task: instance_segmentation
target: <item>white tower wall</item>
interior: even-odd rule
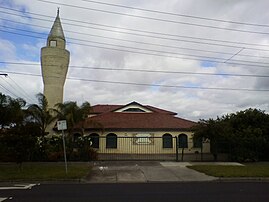
[[[64,85],[65,83],[70,57],[69,51],[65,49],[66,43],[58,12],[58,13],[48,37],[46,47],[41,48],[41,60],[42,74],[44,86],[44,94],[47,99],[49,108],[54,108],[55,104],[64,102],[63,101]]]

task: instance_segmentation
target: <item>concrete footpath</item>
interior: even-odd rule
[[[90,175],[83,179],[84,182],[89,183],[120,183],[149,182],[188,182],[211,181],[219,179],[193,170],[186,167],[186,166],[196,164],[198,163],[180,162],[159,162],[137,161],[105,161],[103,162],[94,162],[92,171]],[[228,163],[234,165],[241,165],[237,163]]]

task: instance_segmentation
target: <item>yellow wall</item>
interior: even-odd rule
[[[172,137],[177,137],[181,134],[186,134],[188,138],[188,148],[184,148],[184,153],[195,154],[195,152],[201,152],[201,148],[193,148],[193,133],[186,131],[174,132],[170,131],[166,132],[121,132],[111,131],[107,132],[102,132],[104,133],[96,132],[90,132],[84,133],[84,136],[96,133],[99,135],[99,146],[98,153],[114,153],[121,154],[119,153],[128,154],[136,153],[143,154],[176,154],[176,139],[174,138],[172,139],[173,143],[173,148],[163,148],[162,136],[167,133],[172,135]],[[106,148],[106,137],[109,133],[113,133],[117,135],[117,148]],[[150,134],[150,136],[155,138],[145,138],[141,140],[149,140],[149,142],[145,144],[137,143],[138,139],[137,136],[142,134]],[[203,142],[203,153],[210,153],[210,144]],[[183,151],[180,147],[179,152]]]

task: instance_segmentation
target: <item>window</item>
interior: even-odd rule
[[[51,40],[49,45],[51,46],[49,47],[56,47],[57,45],[57,41],[55,40]]]
[[[186,134],[180,134],[178,138],[179,142],[179,148],[188,148],[188,138]]]
[[[99,135],[97,133],[93,133],[89,135],[91,143],[91,147],[94,148],[99,148]]]
[[[195,137],[194,135],[193,140],[193,147],[196,148],[201,148],[202,146],[202,138],[200,137]]]
[[[145,111],[139,108],[129,108],[127,109],[126,109],[122,112],[145,112]]]
[[[162,137],[163,143],[163,148],[173,148],[172,135],[167,133],[168,134],[164,134]]]
[[[106,148],[117,148],[117,135],[113,133],[109,133],[106,137]]]

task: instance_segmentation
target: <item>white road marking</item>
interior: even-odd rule
[[[18,184],[13,186],[7,187],[0,187],[0,190],[22,190],[31,189],[33,187],[37,185],[40,185],[38,184],[25,184],[27,185],[23,184]]]

